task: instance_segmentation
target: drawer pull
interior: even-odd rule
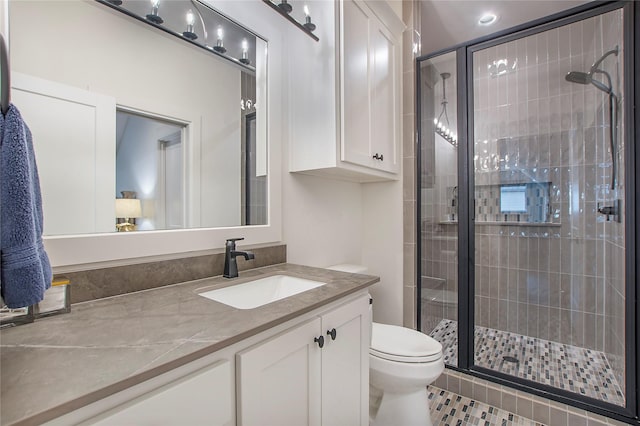
[[[335,341],[337,334],[337,332],[335,328],[330,329],[332,330],[327,330],[327,335],[329,335],[333,341],[334,339]]]
[[[314,338],[314,342],[316,342],[320,348],[323,348],[324,344],[324,338],[323,336],[319,336],[319,337]]]

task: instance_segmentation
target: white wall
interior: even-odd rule
[[[288,262],[324,267],[341,263],[355,263],[367,266],[370,273],[381,277],[381,281],[370,290],[374,299],[374,320],[387,323],[402,324],[402,246],[402,181],[362,184],[298,174],[288,173],[288,165],[286,161],[283,165],[283,238],[288,247]],[[288,41],[291,52],[296,52],[289,59],[290,84],[288,96],[291,120],[311,117],[308,131],[300,133],[292,132],[283,159],[287,159],[291,149],[305,149],[306,167],[313,168],[313,161],[334,157],[336,153],[319,150],[329,145],[313,142],[326,138],[337,138],[336,125],[335,58],[335,17],[330,3],[315,1],[309,1],[311,14],[318,27],[315,33],[321,39],[317,43],[296,28],[289,29]],[[401,13],[400,2],[394,1],[390,4],[397,14]],[[303,52],[308,52],[308,58],[304,61]],[[305,82],[302,88],[299,82]]]

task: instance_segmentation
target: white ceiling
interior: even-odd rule
[[[588,2],[583,0],[422,0],[421,5],[422,25],[422,53],[426,54],[477,38],[565,10],[569,9]],[[477,23],[479,17],[488,12],[496,14],[499,18],[494,24],[487,26],[482,26]]]

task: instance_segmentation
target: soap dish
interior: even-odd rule
[[[51,286],[45,293],[43,300],[37,304],[27,307],[12,309],[5,306],[0,308],[0,328],[15,326],[30,323],[37,319],[64,313],[70,312],[70,280],[64,277],[55,277]]]
[[[43,300],[37,304],[33,306],[34,315],[35,319],[70,312],[70,280],[64,277],[55,277],[51,286],[45,293]]]

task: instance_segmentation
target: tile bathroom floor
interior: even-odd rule
[[[503,331],[476,326],[475,335],[475,361],[476,365],[573,392],[619,405],[625,405],[624,396],[605,354],[601,352]],[[443,345],[444,361],[448,364],[457,365],[457,321],[444,319],[428,334]]]
[[[456,394],[433,386],[428,386],[428,393],[432,423],[439,426],[453,426],[474,425],[493,426],[512,425],[543,426],[542,424],[495,407]]]

